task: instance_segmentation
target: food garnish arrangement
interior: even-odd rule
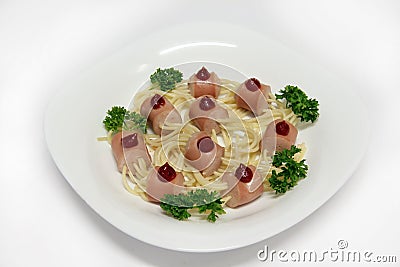
[[[296,144],[299,125],[310,126],[316,121],[319,115],[319,104],[317,100],[308,97],[305,92],[296,86],[288,85],[273,94],[270,86],[256,78],[251,78],[241,81],[234,81],[223,78],[223,73],[216,73],[204,66],[193,73],[186,73],[189,79],[183,79],[184,74],[175,68],[157,69],[151,76],[146,89],[137,92],[130,108],[115,105],[107,111],[103,123],[108,136],[98,138],[99,141],[107,141],[111,146],[117,169],[121,173],[123,186],[127,191],[161,207],[160,214],[165,214],[180,220],[187,220],[191,217],[215,222],[219,216],[226,213],[225,208],[238,208],[251,205],[253,201],[269,201],[261,196],[265,193],[282,195],[294,187],[307,176],[308,167],[305,162],[306,143]]]

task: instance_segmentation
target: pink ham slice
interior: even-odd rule
[[[229,117],[227,110],[219,105],[212,96],[203,96],[196,99],[191,105],[189,111],[189,118],[193,120],[194,123],[198,126],[200,130],[204,131],[210,134],[213,129],[215,130],[217,134],[221,132],[220,126],[216,120],[221,119],[225,119]],[[203,99],[208,98],[207,101],[211,101],[215,104],[213,107],[207,110],[203,110],[201,107],[201,103]]]
[[[161,127],[165,124],[166,121],[174,123],[182,123],[182,119],[179,113],[175,108],[166,98],[161,96],[164,102],[165,103],[157,108],[153,108],[152,101],[153,95],[144,101],[141,106],[140,111],[141,115],[147,118],[152,124],[153,131],[160,136],[161,134],[165,135],[171,132],[167,130],[162,131]]]
[[[276,151],[281,151],[285,149],[289,149],[293,145],[295,144],[298,132],[296,127],[290,123],[281,119],[279,119],[272,122],[268,125],[261,141],[260,148],[261,146],[261,151],[267,149],[268,153],[272,154]],[[287,135],[282,135],[277,133],[276,129],[276,125],[281,122],[285,122],[289,126],[289,130]]]
[[[193,97],[197,98],[204,95],[210,95],[216,98],[219,96],[221,87],[221,82],[218,76],[213,72],[212,73],[211,71],[210,76],[207,80],[204,81],[197,78],[196,74],[193,74],[189,79],[188,84],[190,92]]]
[[[255,167],[251,165],[247,166],[253,171],[253,177],[249,183],[245,183],[241,181],[231,172],[225,173],[222,178],[222,181],[227,182],[228,186],[228,190],[222,194],[224,195],[231,196],[231,199],[225,204],[229,207],[233,208],[249,203],[253,201],[262,195],[264,191],[264,188],[262,184],[263,180],[260,175],[257,171]]]
[[[158,173],[159,167],[157,166],[151,170],[148,176],[147,181],[146,190],[146,194],[150,202],[159,203],[161,198],[163,198],[165,194],[179,194],[182,190],[184,179],[183,174],[177,171],[176,176],[172,181],[169,182],[162,178]]]
[[[133,171],[133,163],[138,163],[138,158],[143,158],[148,167],[151,163],[151,159],[146,146],[142,133],[139,131],[132,131],[128,132],[119,132],[113,136],[111,143],[113,153],[118,169],[118,171],[122,172],[123,166],[126,164],[131,171]],[[124,148],[122,144],[122,138],[135,133],[137,134],[137,138],[138,144],[132,147],[128,148]]]
[[[236,91],[235,98],[237,106],[243,108],[252,112],[257,116],[261,115],[265,109],[269,108],[267,100],[268,96],[271,91],[270,85],[261,84],[261,88],[255,91],[248,90],[245,84],[247,82],[243,82]]]
[[[195,134],[188,140],[188,142],[186,146],[186,150],[184,155],[189,164],[198,170],[202,172],[203,175],[208,176],[214,173],[220,167],[224,153],[224,149],[217,144],[213,142],[214,146],[210,152],[201,152],[198,147],[198,141],[204,138],[210,137],[206,132],[202,131]]]

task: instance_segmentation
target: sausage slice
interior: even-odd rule
[[[224,194],[231,196],[231,199],[225,204],[229,207],[233,208],[252,202],[263,194],[264,188],[262,184],[263,180],[253,165],[246,166],[242,164],[239,166],[234,173],[231,172],[223,174],[222,181],[227,182],[228,186],[228,190]]]
[[[224,149],[213,141],[211,138],[206,132],[202,131],[194,134],[188,141],[184,155],[189,164],[198,170],[202,172],[203,175],[208,176],[210,175],[220,167],[222,159],[224,153]]]
[[[237,106],[243,108],[252,112],[257,116],[262,114],[264,110],[270,108],[267,101],[268,95],[271,91],[270,86],[261,83],[255,78],[251,78],[242,83],[236,90],[235,98]]]
[[[189,118],[192,119],[194,123],[198,126],[201,131],[206,131],[209,135],[214,128],[217,134],[221,132],[220,126],[216,120],[219,119],[224,119],[229,117],[228,111],[216,103],[216,100],[211,95],[207,95],[197,98],[191,105],[189,111]]]
[[[205,95],[210,95],[216,98],[219,96],[221,87],[221,82],[218,76],[213,72],[209,73],[207,69],[203,66],[198,72],[192,75],[189,79],[188,84],[191,95],[196,98]]]
[[[290,149],[291,146],[295,144],[298,132],[297,128],[293,125],[287,121],[279,119],[270,123],[267,127],[260,144],[261,150],[267,149],[268,153],[272,154],[276,151],[281,151],[285,149]]]
[[[127,132],[119,132],[112,137],[111,146],[113,153],[118,169],[118,171],[122,172],[123,166],[126,164],[131,171],[133,170],[133,163],[138,163],[138,158],[143,158],[145,162],[147,167],[151,164],[151,159],[146,146],[142,133],[139,131],[131,131]]]

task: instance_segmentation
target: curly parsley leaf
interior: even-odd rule
[[[209,193],[206,189],[198,189],[194,191],[190,191],[185,194],[183,193],[175,195],[171,194],[166,194],[163,199],[161,199],[160,207],[168,214],[179,220],[185,220],[192,216],[191,215],[188,210],[197,208],[200,214],[210,212],[208,216],[207,215],[207,220],[211,222],[215,222],[218,217],[218,215],[225,214],[225,212],[222,206],[223,202],[221,200],[218,196],[218,192],[214,191]]]
[[[276,172],[276,170],[273,170],[269,181],[271,188],[275,190],[277,194],[278,193],[283,193],[297,185],[298,181],[306,177],[307,175],[308,166],[305,163],[305,158],[299,162],[295,161],[293,157],[297,153],[301,151],[301,149],[293,145],[292,145],[290,149],[286,149],[280,152],[276,152],[273,158],[272,164],[274,167],[281,168],[282,172]]]
[[[150,77],[151,83],[153,84],[157,84],[159,85],[161,90],[164,91],[169,91],[173,89],[174,89],[176,84],[182,81],[183,74],[180,71],[173,68],[162,69],[158,68]]]
[[[135,112],[131,112],[125,108],[120,106],[115,106],[106,112],[108,113],[103,121],[106,130],[116,132],[123,130],[121,129],[127,130],[131,130],[138,129],[145,133],[147,132],[147,122],[146,118]]]
[[[130,112],[128,111],[125,115],[125,119],[123,125],[123,129],[126,130],[131,130],[138,129],[142,131],[143,133],[147,133],[147,119],[138,113],[134,112]]]
[[[203,205],[197,207],[199,211],[199,213],[206,213],[207,211],[211,211],[209,215],[207,216],[207,220],[211,222],[215,222],[218,217],[217,213],[218,214],[225,214],[225,212],[222,206],[223,202],[219,199],[218,199],[213,202]]]
[[[106,130],[116,132],[121,130],[125,117],[125,115],[127,111],[124,107],[119,106],[115,106],[106,112],[108,113],[103,121]]]
[[[170,205],[165,203],[161,203],[160,206],[166,213],[170,215],[179,220],[185,220],[192,216],[191,215],[188,211],[188,208],[181,207],[177,206]]]
[[[314,122],[318,118],[319,114],[319,107],[318,109],[319,104],[317,100],[309,98],[301,89],[296,86],[287,85],[286,87],[278,92],[282,94],[275,94],[277,99],[286,99],[286,107],[291,108],[296,115],[300,117],[301,121],[309,121]]]

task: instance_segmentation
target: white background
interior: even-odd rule
[[[400,3],[396,1],[153,1],[0,1],[0,266],[265,266],[271,263],[258,261],[256,253],[266,245],[271,249],[325,251],[336,247],[339,239],[347,240],[351,250],[370,250],[376,255],[396,255],[398,264],[377,264],[396,267],[400,264],[400,226],[399,124],[398,108],[400,63]],[[91,210],[72,189],[57,170],[46,148],[43,130],[43,119],[46,106],[60,83],[78,74],[93,63],[152,31],[189,20],[200,21],[209,19],[242,24],[269,35],[310,58],[348,81],[368,107],[371,126],[371,139],[366,155],[357,170],[339,192],[317,211],[297,225],[274,237],[248,247],[220,253],[198,254],[175,252],[150,246],[125,235],[106,222]]]

